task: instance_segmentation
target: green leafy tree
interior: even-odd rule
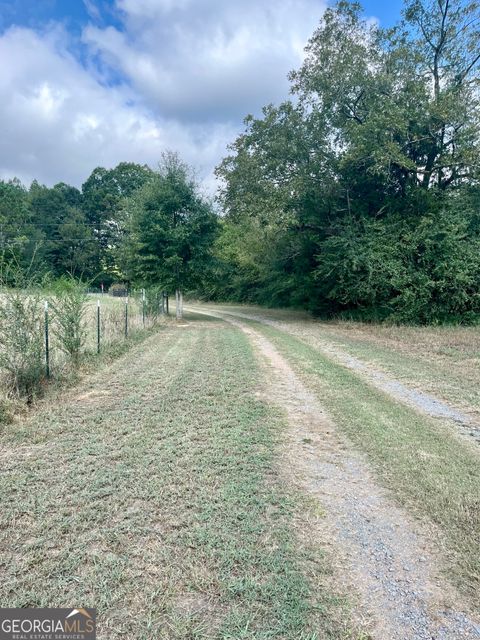
[[[478,47],[480,17],[479,3],[460,0],[411,0],[406,2],[403,21],[392,30],[385,31],[361,18],[360,4],[342,1],[326,11],[320,26],[308,44],[306,60],[299,71],[291,74],[294,89],[302,102],[319,113],[330,128],[330,139],[342,161],[354,165],[358,176],[364,177],[365,173],[378,174],[401,194],[410,186],[435,187],[442,190],[463,184],[464,179],[478,177],[479,159],[478,135],[480,120],[478,85],[479,54]]]
[[[217,175],[222,181],[221,198],[225,211],[226,223],[221,243],[223,255],[227,252],[226,243],[231,240],[230,255],[237,256],[238,261],[233,271],[237,289],[246,292],[248,299],[271,304],[306,304],[316,284],[311,272],[315,262],[315,247],[313,243],[328,223],[334,179],[334,159],[329,152],[323,123],[313,114],[309,114],[303,107],[287,102],[277,107],[270,106],[264,109],[264,119],[246,118],[247,130],[231,147],[232,155],[226,158],[217,170]]]
[[[18,179],[7,181],[0,181],[0,277],[6,277],[11,271],[9,267],[13,262],[19,269],[25,269],[33,266],[37,269],[41,269],[39,248],[43,242],[44,234],[35,228],[32,222],[32,215],[29,205],[28,192]]]
[[[290,75],[296,102],[264,108],[263,118],[246,118],[246,130],[231,147],[231,153],[217,170],[223,182],[221,197],[226,216],[216,251],[224,272],[233,271],[234,288],[242,299],[253,294],[258,302],[304,305],[329,313],[358,311],[370,317],[393,317],[404,320],[471,319],[478,311],[475,283],[478,263],[478,215],[474,206],[465,206],[465,198],[477,203],[480,163],[479,42],[479,2],[459,0],[407,0],[401,23],[387,31],[363,18],[360,4],[343,0],[325,11],[322,21],[309,42],[303,67]],[[231,286],[223,288],[226,296],[235,295]],[[416,291],[423,302],[413,304]],[[214,295],[222,296],[222,286],[217,287]],[[268,242],[257,243],[259,236]]]
[[[182,317],[182,290],[197,288],[204,278],[211,259],[211,251],[217,227],[217,220],[211,206],[201,195],[188,167],[174,153],[166,153],[158,171],[126,202],[127,232],[124,248],[124,260],[128,278],[142,286],[154,286],[160,284],[177,292],[177,316]]]
[[[34,181],[30,187],[29,196],[29,206],[31,211],[32,223],[42,237],[41,254],[46,270],[55,277],[60,277],[67,274],[75,275],[79,277],[92,277],[95,273],[95,240],[93,230],[89,225],[81,208],[82,200],[81,192],[74,187],[60,183],[51,188],[41,185]]]
[[[87,223],[93,231],[96,243],[96,252],[97,272],[102,274],[101,279],[107,283],[118,274],[117,253],[124,232],[123,217],[123,200],[129,197],[152,177],[152,172],[147,166],[127,162],[123,162],[112,169],[97,167],[82,186],[82,210],[86,218]]]

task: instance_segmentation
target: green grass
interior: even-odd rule
[[[480,327],[445,326],[431,327],[397,326],[340,321],[317,321],[306,313],[289,309],[268,309],[252,306],[220,305],[221,310],[259,315],[264,318],[283,322],[282,328],[303,341],[319,349],[326,343],[383,371],[411,386],[436,396],[475,416],[480,417]]]
[[[480,602],[480,463],[478,451],[452,434],[451,428],[440,422],[420,415],[367,384],[355,373],[321,355],[317,350],[285,332],[254,322],[249,322],[274,343],[317,395],[335,422],[350,438],[356,446],[367,454],[383,484],[391,489],[398,501],[406,505],[418,516],[434,524],[434,532],[439,532],[436,541],[443,549],[446,559],[446,572],[478,609]]]
[[[462,409],[480,413],[480,331],[476,328],[456,328],[446,327],[441,329],[421,328],[384,328],[362,325],[360,332],[357,326],[344,323],[336,325],[322,325],[318,333],[322,338],[333,342],[343,351],[388,373],[401,381],[447,401]]]
[[[272,639],[305,640],[349,638],[347,605],[330,592],[328,563],[319,549],[304,544],[297,533],[306,507],[303,499],[285,487],[276,464],[276,451],[282,438],[283,418],[254,395],[261,375],[244,334],[224,324],[199,322],[184,328],[168,327],[139,344],[53,407],[47,406],[25,422],[7,426],[2,434],[0,538],[0,601],[3,606],[94,606],[98,608],[99,637],[135,639]]]

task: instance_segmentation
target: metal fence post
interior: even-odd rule
[[[45,363],[46,377],[50,379],[50,357],[49,334],[49,308],[48,301],[45,301],[45,307],[44,305],[45,313]]]
[[[125,338],[129,337],[128,336],[128,294],[125,299]]]
[[[145,320],[146,322],[145,313],[145,305],[146,301],[145,296],[145,289],[142,289],[142,317],[143,327],[145,330]]]
[[[100,305],[100,301],[98,298],[97,303],[97,354],[101,353],[100,352],[101,330],[101,316]]]

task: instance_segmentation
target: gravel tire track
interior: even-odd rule
[[[449,419],[454,422],[459,433],[469,439],[473,439],[480,445],[480,425],[474,421],[472,417],[439,399],[429,394],[411,388],[397,380],[376,369],[357,358],[346,353],[329,343],[322,341],[314,346],[331,358],[349,369],[360,372],[374,386],[399,401],[404,403],[421,412],[435,418]],[[279,320],[273,320],[257,314],[247,314],[240,312],[222,311],[221,313],[229,316],[251,320],[273,327],[300,338],[291,328],[288,324]]]
[[[195,308],[195,312],[221,317],[247,334],[267,369],[265,399],[281,407],[287,413],[289,425],[284,461],[286,476],[313,497],[322,510],[322,517],[317,519],[317,533],[324,547],[326,539],[333,541],[331,554],[335,554],[341,588],[354,594],[359,603],[354,614],[362,627],[368,619],[368,631],[376,640],[452,640],[480,638],[480,624],[458,606],[459,599],[453,588],[439,576],[431,542],[407,513],[393,503],[386,492],[376,483],[363,456],[353,450],[348,440],[339,434],[315,397],[296,375],[288,363],[264,336],[230,315],[215,311],[204,312]]]

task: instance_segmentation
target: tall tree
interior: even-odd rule
[[[197,288],[204,277],[210,258],[217,225],[216,217],[211,206],[201,195],[188,167],[174,153],[167,153],[151,179],[127,200],[126,211],[128,219],[124,250],[126,272],[130,279],[141,285],[159,285],[175,290],[177,299],[177,318],[182,316],[183,289]]]
[[[302,106],[286,102],[277,107],[265,107],[263,119],[246,118],[247,130],[231,147],[232,154],[224,160],[216,172],[221,181],[221,199],[226,213],[222,239],[217,245],[221,262],[228,268],[227,254],[234,263],[231,279],[222,278],[231,285],[226,296],[245,295],[250,299],[275,304],[305,304],[315,285],[312,274],[315,263],[316,246],[313,242],[328,224],[328,219],[332,187],[334,183],[334,159],[329,152],[323,124],[314,114],[308,114]]]
[[[231,147],[231,154],[219,168],[226,219],[217,251],[227,269],[226,256],[254,268],[236,270],[236,280],[242,273],[246,278],[237,289],[247,292],[249,279],[258,301],[299,304],[334,312],[353,309],[423,321],[446,315],[465,317],[479,310],[478,296],[472,294],[480,269],[478,255],[478,228],[473,207],[464,207],[466,188],[474,191],[480,180],[479,2],[462,0],[407,0],[401,23],[387,31],[363,18],[360,4],[343,0],[326,10],[320,25],[308,43],[304,65],[290,76],[295,102],[266,108],[261,119],[248,118],[246,130]],[[255,227],[269,238],[268,251],[253,240]],[[241,251],[235,251],[234,235],[240,236]],[[439,269],[434,257],[452,269]]]
[[[112,169],[106,169],[102,167],[97,167],[82,186],[82,209],[86,217],[86,221],[94,231],[97,247],[97,271],[102,273],[102,280],[109,279],[118,272],[117,257],[117,250],[122,236],[123,222],[121,218],[123,200],[129,197],[152,177],[152,172],[148,166],[127,162],[123,162]]]
[[[410,0],[406,2],[403,21],[393,29],[385,31],[361,18],[361,5],[343,1],[326,11],[322,23],[309,42],[306,59],[300,70],[291,74],[294,91],[298,93],[301,101],[319,112],[331,128],[331,141],[338,146],[345,162],[352,162],[361,171],[362,167],[390,179],[392,185],[404,190],[410,185],[443,190],[462,184],[465,179],[478,177],[480,158],[479,141],[480,107],[478,90],[480,55],[478,49],[480,18],[478,1],[452,0]]]
[[[42,258],[48,271],[54,276],[59,277],[68,273],[80,277],[92,278],[95,274],[95,243],[93,231],[81,209],[82,197],[78,189],[64,183],[60,183],[51,188],[41,185],[34,181],[29,189],[29,204],[31,212],[32,223],[41,235],[43,239],[41,250]]]
[[[479,81],[480,57],[480,5],[479,1],[451,0],[409,0],[404,11],[403,32],[399,38],[400,43],[414,47],[417,51],[416,77],[427,80],[428,100],[426,107],[427,118],[424,128],[424,139],[419,146],[422,170],[419,176],[422,186],[426,188],[433,186],[444,189],[452,185],[462,185],[466,179],[479,178],[480,153],[479,142],[480,108]]]
[[[28,191],[17,178],[9,181],[0,181],[0,270],[2,270],[13,261],[19,268],[32,268],[36,270],[41,269],[40,248],[43,242],[44,234],[36,229],[32,223],[32,214],[29,206]]]

